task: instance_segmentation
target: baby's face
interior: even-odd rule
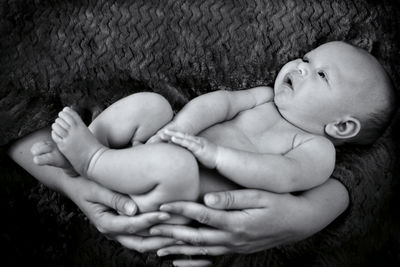
[[[301,59],[296,59],[285,64],[279,73],[275,81],[274,89],[275,95],[274,101],[282,116],[292,123],[301,128],[314,133],[321,133],[323,126],[345,115],[355,115],[354,113],[363,112],[364,106],[356,104],[360,98],[361,92],[360,88],[374,76],[375,67],[370,65],[369,55],[361,53],[355,48],[347,44],[340,42],[332,42],[320,46],[309,52]]]

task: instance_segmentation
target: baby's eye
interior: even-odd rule
[[[326,74],[322,71],[318,71],[318,74],[321,78],[326,80],[327,78]]]
[[[303,62],[308,63],[309,63],[309,60],[305,55],[302,59]]]

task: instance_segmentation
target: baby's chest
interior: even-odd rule
[[[211,127],[200,134],[202,136],[220,145],[247,151],[252,152],[264,153],[281,154],[285,153],[292,148],[293,139],[296,134],[293,130],[293,126],[287,124],[287,123],[280,115],[273,106],[265,105],[265,106],[243,112],[230,121],[224,122]]]

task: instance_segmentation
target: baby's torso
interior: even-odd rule
[[[214,125],[198,134],[219,145],[251,152],[263,153],[284,154],[293,148],[295,137],[310,135],[286,121],[280,114],[273,102],[268,102],[252,109],[241,112],[231,120]]]

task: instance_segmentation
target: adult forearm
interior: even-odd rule
[[[303,192],[299,197],[304,199],[308,204],[306,205],[307,209],[302,211],[304,212],[303,216],[310,218],[307,220],[299,220],[299,228],[303,228],[305,231],[309,231],[309,235],[311,235],[327,226],[329,224],[347,209],[349,205],[349,194],[345,186],[336,179],[330,178],[328,181],[321,185],[310,190]]]
[[[64,193],[64,184],[68,178],[64,174],[62,170],[54,167],[46,166],[40,166],[36,165],[33,161],[33,157],[30,151],[33,144],[39,141],[46,140],[51,140],[50,133],[50,128],[45,128],[30,134],[14,142],[10,147],[8,151],[9,156],[17,163],[28,172],[38,180],[42,183],[51,188],[58,191]]]

